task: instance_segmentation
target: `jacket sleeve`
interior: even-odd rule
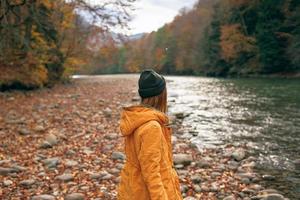
[[[140,150],[138,154],[138,158],[140,163],[141,171],[144,180],[147,186],[150,196],[151,200],[168,200],[167,194],[165,190],[161,179],[160,170],[161,151],[162,146],[161,141],[162,143],[162,132],[161,128],[159,124],[149,124],[144,130],[141,135],[141,146]]]

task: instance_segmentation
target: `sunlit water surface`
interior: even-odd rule
[[[270,182],[266,182],[267,185],[282,191],[292,199],[300,199],[300,173],[292,161],[300,158],[300,80],[272,79],[226,79],[194,77],[182,77],[168,76],[169,114],[182,112],[187,115],[183,120],[182,124],[185,136],[198,146],[199,149],[221,147],[229,143],[246,145],[251,153],[257,156],[259,159],[257,170],[264,174],[270,174],[275,176],[277,180]]]

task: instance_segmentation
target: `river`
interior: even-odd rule
[[[168,85],[169,107],[169,113],[172,114],[182,112],[186,115],[182,122],[182,128],[184,136],[190,138],[193,143],[201,150],[203,148],[218,148],[230,143],[236,145],[244,145],[249,149],[249,153],[258,157],[258,162],[255,170],[262,174],[268,174],[274,176],[275,180],[265,181],[265,185],[283,192],[291,199],[300,199],[300,171],[293,162],[300,158],[300,80],[276,79],[256,79],[252,78],[246,79],[225,79],[215,78],[167,76]]]

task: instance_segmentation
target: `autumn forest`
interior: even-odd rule
[[[106,13],[104,4],[94,8],[83,1],[77,0],[66,2],[62,0],[57,1],[45,0],[41,1],[27,0],[15,0],[8,4],[1,0],[0,25],[0,66],[1,70],[0,85],[4,88],[12,85],[26,87],[40,87],[46,85],[51,85],[57,81],[64,80],[71,74],[78,73],[89,74],[137,72],[142,69],[150,67],[167,74],[203,75],[208,76],[238,76],[278,74],[297,74],[300,69],[300,2],[296,0],[256,0],[252,1],[242,0],[199,0],[192,9],[182,9],[172,22],[165,25],[156,31],[142,34],[140,38],[131,40],[112,32],[112,27],[118,26],[125,27],[130,18],[129,14],[134,2],[133,0],[124,1],[122,5],[111,5],[115,10],[111,13]],[[84,12],[88,12],[94,19],[102,23],[94,23],[86,19]]]

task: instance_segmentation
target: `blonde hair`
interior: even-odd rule
[[[165,88],[159,95],[151,97],[143,98],[141,99],[141,103],[148,106],[152,107],[160,111],[161,112],[166,113],[167,111],[167,89]]]

